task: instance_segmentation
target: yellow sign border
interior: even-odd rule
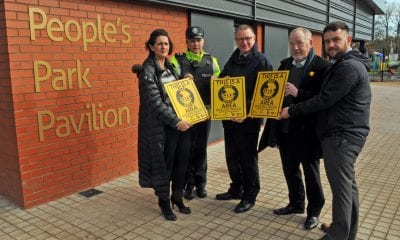
[[[168,96],[177,115],[179,119],[186,121],[191,124],[195,124],[203,121],[209,118],[208,112],[202,100],[193,80],[189,78],[182,79],[170,82],[163,85]],[[193,94],[193,104],[192,104],[195,108],[189,110],[184,107],[180,106],[179,100],[176,97],[174,89],[180,89],[179,84],[183,87],[188,88]],[[196,110],[196,114],[192,114],[191,118],[187,118],[188,113],[193,113],[194,110]]]
[[[288,78],[289,74],[289,70],[281,70],[279,71],[263,71],[258,73],[256,85],[253,94],[252,98],[252,102],[249,113],[249,117],[260,118],[279,118],[279,113],[282,107],[284,96],[285,88]],[[257,93],[260,93],[265,83],[269,79],[273,79],[279,87],[273,97],[267,100],[260,99],[263,98]],[[272,102],[274,111],[277,114],[270,113],[269,109],[266,109],[265,105]],[[265,75],[274,76],[269,78],[265,77]],[[283,78],[276,76],[284,74]],[[257,111],[257,109],[262,109],[262,111]],[[273,104],[275,100],[278,103]]]
[[[241,119],[246,118],[247,113],[246,104],[246,98],[245,79],[244,75],[239,77],[234,77],[216,78],[211,80],[211,120],[222,120]],[[238,91],[238,98],[234,101],[235,107],[239,110],[229,112],[222,108],[221,106],[226,106],[222,104],[217,93],[222,86],[230,86],[235,85]],[[221,84],[219,84],[220,88],[217,88],[216,83],[221,82]],[[225,114],[218,113],[216,111],[225,112]],[[218,106],[217,103],[221,103],[222,105]]]

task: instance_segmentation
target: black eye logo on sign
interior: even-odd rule
[[[192,92],[188,89],[186,88],[185,88],[178,90],[176,93],[176,97],[179,103],[180,104],[185,107],[189,107],[193,105],[194,103],[194,96]]]
[[[260,93],[263,99],[271,99],[277,95],[279,89],[279,85],[277,81],[275,80],[269,80],[265,82],[264,83],[261,88],[261,92]]]
[[[236,100],[238,96],[238,90],[235,86],[229,85],[225,86],[224,86],[219,90],[218,95],[219,99],[223,102],[226,103],[230,103]]]

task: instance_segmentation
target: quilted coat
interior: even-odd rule
[[[141,187],[152,188],[156,191],[168,191],[169,187],[169,182],[164,155],[165,142],[166,140],[165,128],[168,127],[176,128],[179,119],[175,113],[168,99],[160,80],[162,72],[154,57],[150,56],[144,62],[142,66],[142,70],[138,73],[140,102],[139,109],[138,147],[139,171],[139,183]],[[178,79],[170,63],[166,59],[166,66],[175,76]]]

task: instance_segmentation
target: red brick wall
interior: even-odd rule
[[[317,55],[322,56],[323,51],[322,46],[322,40],[323,42],[322,34],[320,33],[316,33],[314,32],[312,33],[313,47]]]
[[[262,52],[263,50],[263,25],[262,23],[258,23],[257,26],[256,32],[257,40],[256,38],[258,49],[258,50]]]
[[[6,13],[4,7],[4,2],[0,2],[0,72],[0,148],[0,195],[6,196],[8,198],[19,205],[22,205],[22,193],[18,157],[17,144],[13,106],[13,100],[10,73],[10,68],[8,60],[8,48],[6,38],[6,24],[5,17],[11,16],[9,12]]]
[[[137,170],[137,123],[138,97],[137,80],[130,70],[133,63],[141,63],[147,55],[143,45],[154,28],[165,28],[172,36],[177,52],[185,49],[184,32],[188,22],[186,11],[174,8],[123,1],[35,0],[4,0],[10,72],[10,78],[2,74],[1,91],[9,95],[12,88],[13,103],[7,104],[7,97],[1,99],[1,111],[14,112],[0,118],[8,126],[13,126],[13,116],[15,120],[15,132],[7,131],[7,139],[2,138],[1,147],[7,140],[9,148],[6,162],[15,173],[21,174],[22,200],[12,196],[10,189],[0,189],[0,193],[25,208],[31,207],[91,187]],[[8,174],[6,169],[0,164],[0,175]],[[1,70],[7,69],[7,63],[0,63]],[[1,42],[1,55],[5,50],[5,43]],[[18,145],[16,152],[15,133]],[[17,181],[18,177],[14,177],[13,181]],[[81,80],[81,86],[77,83]]]

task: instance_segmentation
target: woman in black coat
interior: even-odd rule
[[[184,205],[182,198],[185,181],[185,175],[189,158],[190,148],[190,133],[186,131],[191,127],[189,123],[178,118],[164,89],[163,84],[179,79],[178,78],[166,56],[172,53],[172,43],[166,31],[162,29],[156,29],[151,34],[149,39],[146,43],[146,48],[149,52],[149,56],[144,62],[142,66],[134,66],[133,71],[138,74],[139,82],[139,93],[140,97],[139,114],[138,143],[139,175],[139,183],[142,187],[153,188],[158,198],[158,203],[163,215],[165,219],[175,221],[177,218],[173,212],[170,205],[170,182],[172,182],[172,191],[171,200],[172,206],[177,205],[181,213],[189,214],[192,210]]]

